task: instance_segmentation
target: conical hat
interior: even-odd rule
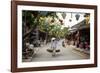
[[[55,40],[55,38],[50,39],[53,40]]]
[[[29,48],[32,49],[34,48],[34,45],[32,44],[30,44]]]

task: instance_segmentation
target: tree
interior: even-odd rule
[[[52,27],[51,23],[52,23],[56,20],[54,19],[59,17],[56,15],[56,12],[42,12],[44,11],[40,12],[41,18],[40,16],[39,23],[40,30],[45,32],[46,34],[45,39],[45,43],[47,43],[49,32],[51,31]],[[49,22],[50,21],[46,21],[46,19],[50,18],[53,19]]]
[[[25,33],[24,37],[25,37],[31,33],[31,31],[32,33],[34,29],[37,29],[37,31],[40,31],[45,33],[45,42],[46,44],[49,36],[54,36],[58,38],[65,37],[65,34],[66,36],[68,32],[68,28],[67,27],[62,29],[62,23],[55,23],[56,20],[54,19],[58,19],[59,21],[59,17],[58,17],[56,12],[42,11],[24,11],[22,12],[23,18],[22,17],[23,22],[23,26],[26,26],[28,28],[28,32],[25,27],[24,27],[27,32],[23,32]],[[51,18],[50,21],[45,21],[49,18]]]
[[[64,38],[69,34],[69,29],[68,31],[69,27],[64,27],[62,30],[62,34]]]

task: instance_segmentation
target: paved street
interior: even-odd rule
[[[62,45],[62,41],[64,40],[60,40],[57,45],[57,49],[60,49],[60,52],[57,53],[56,56],[53,57],[51,53],[46,51],[48,50],[46,49],[49,49],[51,44],[49,42],[48,44],[38,48],[39,49],[37,53],[37,54],[34,55],[31,61],[34,61],[32,62],[37,61],[52,61],[56,60],[54,61],[59,60],[76,60],[85,59],[89,59],[89,55],[75,50],[74,49],[72,46],[68,46],[64,47]]]

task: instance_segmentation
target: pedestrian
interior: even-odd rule
[[[52,56],[55,56],[56,55],[56,51],[57,43],[57,39],[56,38],[52,38],[51,41],[51,46],[52,52]]]
[[[65,44],[63,40],[62,45],[64,48],[65,46]]]

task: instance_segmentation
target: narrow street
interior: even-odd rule
[[[49,42],[48,44],[41,47],[36,48],[38,49],[38,52],[33,56],[31,61],[33,62],[38,61],[51,61],[64,60],[78,60],[85,59],[89,59],[89,55],[84,53],[82,53],[78,51],[74,50],[75,49],[71,46],[69,46],[63,47],[62,45],[62,41],[64,40],[59,40],[59,41],[57,45],[57,49],[60,49],[60,52],[56,53],[56,56],[53,57],[51,53],[47,51],[48,47],[49,49],[51,45]]]
[[[23,51],[23,62],[47,61],[67,60],[76,60],[89,59],[90,57],[90,13],[83,13],[83,14],[76,12],[60,12],[42,11],[24,11],[22,12],[23,16],[23,23],[26,23],[24,24],[23,25],[23,33],[25,34],[23,38],[23,44],[25,44],[23,50],[24,48],[26,52]],[[50,42],[46,44],[45,43],[51,39],[53,38],[51,37],[59,38],[61,39],[57,42],[57,47],[58,51],[61,50],[59,51],[61,52],[57,52],[55,56],[51,56],[54,55],[46,50],[51,49],[51,44]],[[71,42],[74,41],[75,43],[75,45],[74,46],[70,45],[62,46],[62,42],[65,40],[60,38],[62,38],[69,39],[67,40]],[[27,53],[26,49],[31,49],[31,51],[28,51]],[[71,19],[68,17],[73,17],[76,19]],[[26,43],[29,43],[27,46]],[[38,46],[41,45],[43,46]]]

